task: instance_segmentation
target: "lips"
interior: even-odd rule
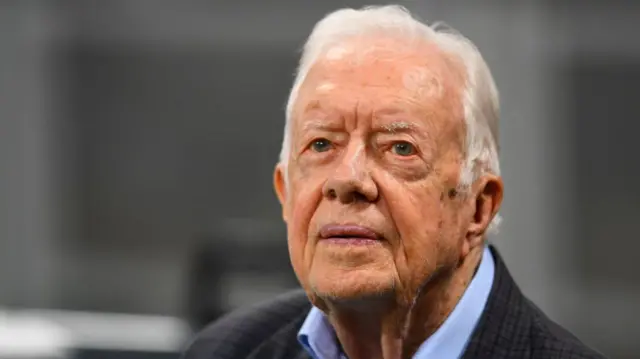
[[[357,225],[337,225],[333,224],[331,225],[326,225],[322,227],[319,233],[321,239],[328,239],[359,240],[378,241],[383,238],[375,231],[369,228]]]

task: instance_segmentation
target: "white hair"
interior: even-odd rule
[[[451,28],[444,29],[438,25],[428,26],[415,18],[403,6],[389,5],[365,7],[359,10],[351,9],[341,9],[328,14],[316,24],[304,46],[297,73],[286,107],[286,121],[280,159],[280,163],[286,168],[290,153],[292,113],[299,90],[313,64],[317,61],[322,53],[354,36],[374,33],[390,36],[398,36],[407,41],[417,40],[435,44],[444,52],[454,57],[463,64],[465,84],[462,101],[466,128],[465,147],[465,162],[461,173],[460,184],[464,189],[485,173],[500,174],[498,151],[499,96],[494,80],[488,67],[479,51],[471,41]],[[501,219],[497,214],[488,228],[490,232],[496,231]]]

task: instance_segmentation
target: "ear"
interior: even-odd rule
[[[287,219],[288,206],[287,203],[287,188],[285,178],[286,175],[285,170],[285,166],[280,163],[275,167],[273,180],[274,184],[274,189],[282,208],[282,213],[283,219],[286,223]]]
[[[499,210],[502,202],[504,186],[502,180],[499,176],[491,175],[485,175],[474,183],[472,192],[475,196],[469,199],[473,201],[473,212],[467,232],[463,253],[465,255],[471,251],[476,246],[482,245],[487,228]]]

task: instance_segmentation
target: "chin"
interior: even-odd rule
[[[327,268],[312,270],[309,277],[309,284],[310,288],[316,296],[329,300],[357,300],[384,297],[393,293],[395,288],[395,278],[392,273],[380,270],[374,270],[366,268],[361,269]]]

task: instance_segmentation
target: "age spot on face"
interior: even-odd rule
[[[450,188],[448,192],[448,196],[450,199],[454,199],[457,195],[458,193],[456,189],[454,188]]]

